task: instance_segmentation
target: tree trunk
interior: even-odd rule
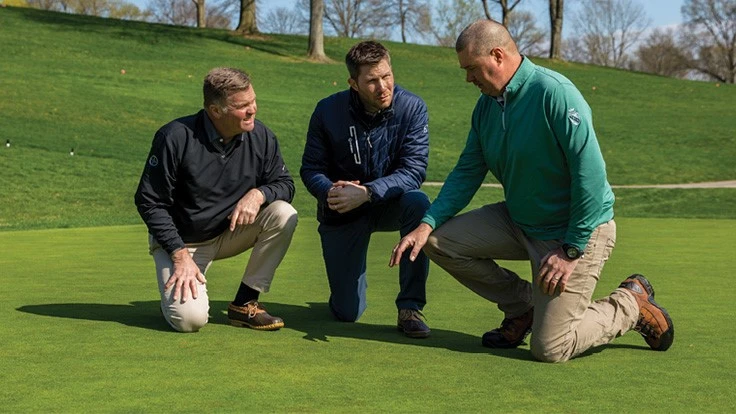
[[[239,24],[236,31],[242,34],[256,34],[260,32],[257,27],[256,14],[256,0],[240,0],[240,13]]]
[[[206,14],[205,0],[192,0],[196,6],[197,28],[206,28]]]
[[[399,15],[402,43],[406,43],[406,33],[407,15],[408,11],[407,9],[408,5],[402,0],[398,0],[399,11]]]
[[[549,58],[554,59],[561,59],[562,30],[563,22],[563,16],[564,0],[549,0],[550,30],[551,35],[550,42]]]
[[[323,19],[324,11],[324,0],[310,0],[310,25],[308,51],[308,58],[317,61],[327,61],[329,60],[325,54],[324,49]]]

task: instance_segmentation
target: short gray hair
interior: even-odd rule
[[[494,48],[499,47],[506,49],[509,52],[518,53],[517,47],[508,30],[501,24],[492,20],[482,19],[472,23],[465,28],[458,37],[456,43],[455,47],[457,54],[467,48],[471,54],[475,56],[489,54]]]
[[[244,91],[251,87],[251,80],[249,75],[240,69],[224,67],[218,67],[209,71],[204,80],[203,87],[204,106],[206,109],[209,105],[214,104],[224,108],[228,97],[233,94],[239,92]]]

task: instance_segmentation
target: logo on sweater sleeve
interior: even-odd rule
[[[153,155],[149,158],[148,163],[151,167],[155,167],[158,166],[159,162],[158,158],[154,155]]]
[[[578,126],[581,122],[579,113],[574,109],[576,108],[570,108],[568,111],[568,118],[571,123],[576,126]]]

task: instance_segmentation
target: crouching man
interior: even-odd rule
[[[233,325],[262,330],[276,330],[284,326],[283,320],[269,314],[259,300],[259,293],[268,291],[275,273],[289,246],[297,223],[297,213],[290,203],[294,195],[294,183],[284,163],[275,134],[254,117],[257,111],[256,96],[248,74],[234,68],[214,68],[206,75],[203,86],[204,108],[195,114],[177,119],[165,125],[156,134],[135,197],[136,206],[149,231],[150,252],[155,262],[163,316],[174,329],[181,332],[196,332],[208,322],[209,309],[205,275],[212,261],[234,256],[252,248],[252,252],[233,302],[228,307],[228,318]]]

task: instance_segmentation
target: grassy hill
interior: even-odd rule
[[[258,97],[260,117],[279,137],[286,160],[297,181],[308,119],[318,99],[345,88],[347,73],[341,61],[354,39],[326,38],[324,48],[335,64],[316,64],[305,61],[306,38],[297,36],[272,35],[246,39],[222,30],[203,30],[112,20],[9,7],[0,9],[0,114],[0,144],[9,139],[12,147],[0,149],[0,230],[140,223],[131,201],[154,131],[168,120],[197,111],[201,106],[201,80],[209,69],[216,66],[239,66],[251,73]],[[612,184],[651,184],[736,179],[734,164],[736,157],[736,86],[684,81],[597,67],[533,59],[537,63],[561,72],[577,84],[593,108],[597,130]],[[452,49],[389,43],[397,82],[426,99],[430,113],[431,150],[428,180],[442,181],[455,162],[466,138],[469,116],[479,92],[465,81]],[[735,217],[736,192],[728,190],[619,190],[618,214],[641,216]],[[295,204],[302,214],[313,214],[313,200],[299,183]],[[484,190],[478,203],[500,197],[499,190]]]

